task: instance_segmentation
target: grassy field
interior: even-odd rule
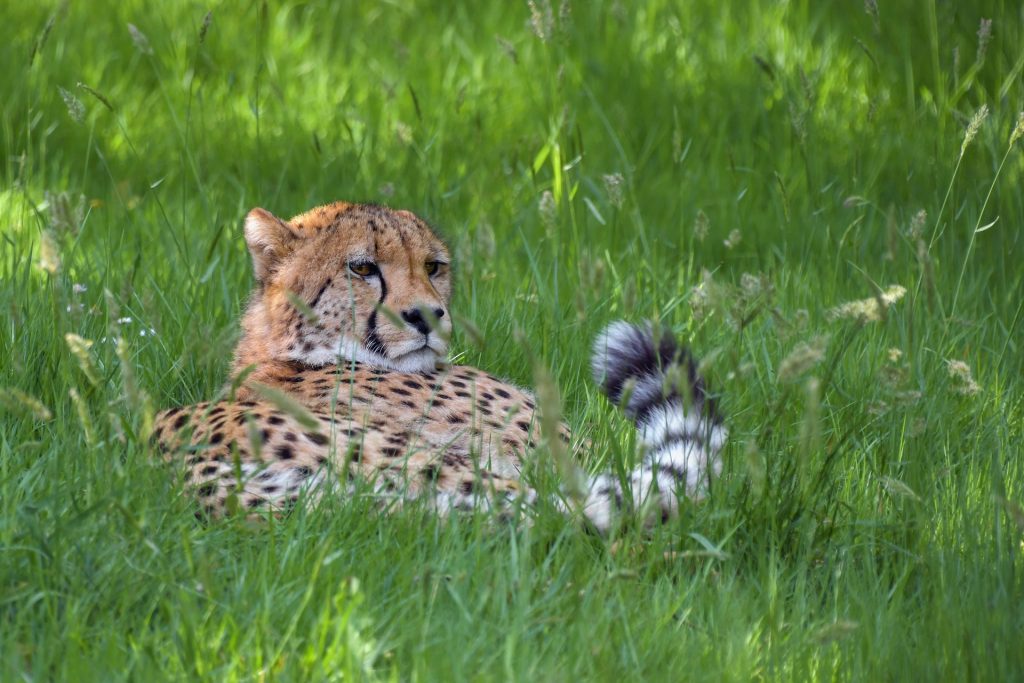
[[[1024,358],[1024,139],[1024,15],[1015,2],[829,3],[607,2],[411,3],[57,1],[5,3],[0,45],[0,294],[4,313],[0,351],[0,680],[737,680],[1009,680],[1024,677]],[[438,225],[457,257],[456,311],[481,331],[456,333],[455,357],[529,386],[546,367],[558,383],[566,418],[595,437],[586,467],[622,470],[634,456],[631,427],[600,397],[587,375],[587,350],[594,333],[615,317],[662,319],[693,345],[732,429],[723,472],[707,501],[650,533],[628,526],[609,539],[589,535],[546,508],[531,527],[500,525],[480,514],[439,522],[414,509],[384,517],[367,500],[337,501],[262,526],[237,519],[198,523],[176,473],[159,464],[144,439],[153,410],[210,398],[222,384],[251,276],[240,219],[254,205],[286,216],[333,199],[370,200],[412,209]]]

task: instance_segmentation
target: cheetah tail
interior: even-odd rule
[[[609,325],[596,339],[593,347],[592,366],[594,378],[610,401],[620,406],[636,424],[644,451],[643,461],[630,475],[628,483],[634,504],[640,507],[653,495],[664,519],[676,513],[680,493],[698,501],[706,492],[708,481],[721,470],[720,452],[727,438],[727,431],[718,413],[715,399],[709,395],[692,357],[670,333],[648,322],[639,325],[618,321]],[[605,474],[594,476],[583,511],[599,529],[611,524],[613,510],[622,507],[622,487],[617,477]]]

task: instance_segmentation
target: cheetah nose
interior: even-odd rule
[[[405,321],[419,332],[425,335],[429,334],[431,330],[430,324],[423,314],[421,308],[418,307],[401,312],[401,316]],[[434,308],[432,312],[437,319],[443,318],[444,312],[443,308]]]

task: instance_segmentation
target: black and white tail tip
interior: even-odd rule
[[[592,358],[593,377],[611,401],[620,406],[635,423],[646,452],[642,465],[630,475],[634,498],[644,500],[651,489],[658,490],[663,512],[675,512],[677,500],[667,492],[683,491],[689,498],[702,498],[709,478],[719,473],[721,468],[719,455],[728,434],[718,413],[714,398],[709,395],[692,357],[669,332],[648,322],[638,325],[618,320],[608,326],[595,340]]]

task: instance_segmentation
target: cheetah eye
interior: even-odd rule
[[[438,261],[430,261],[425,264],[425,269],[427,274],[432,277],[440,272],[442,267],[442,266],[446,265],[442,262]]]
[[[376,274],[378,270],[377,266],[370,262],[357,262],[353,263],[349,263],[349,268],[351,272],[361,277],[367,277]]]

